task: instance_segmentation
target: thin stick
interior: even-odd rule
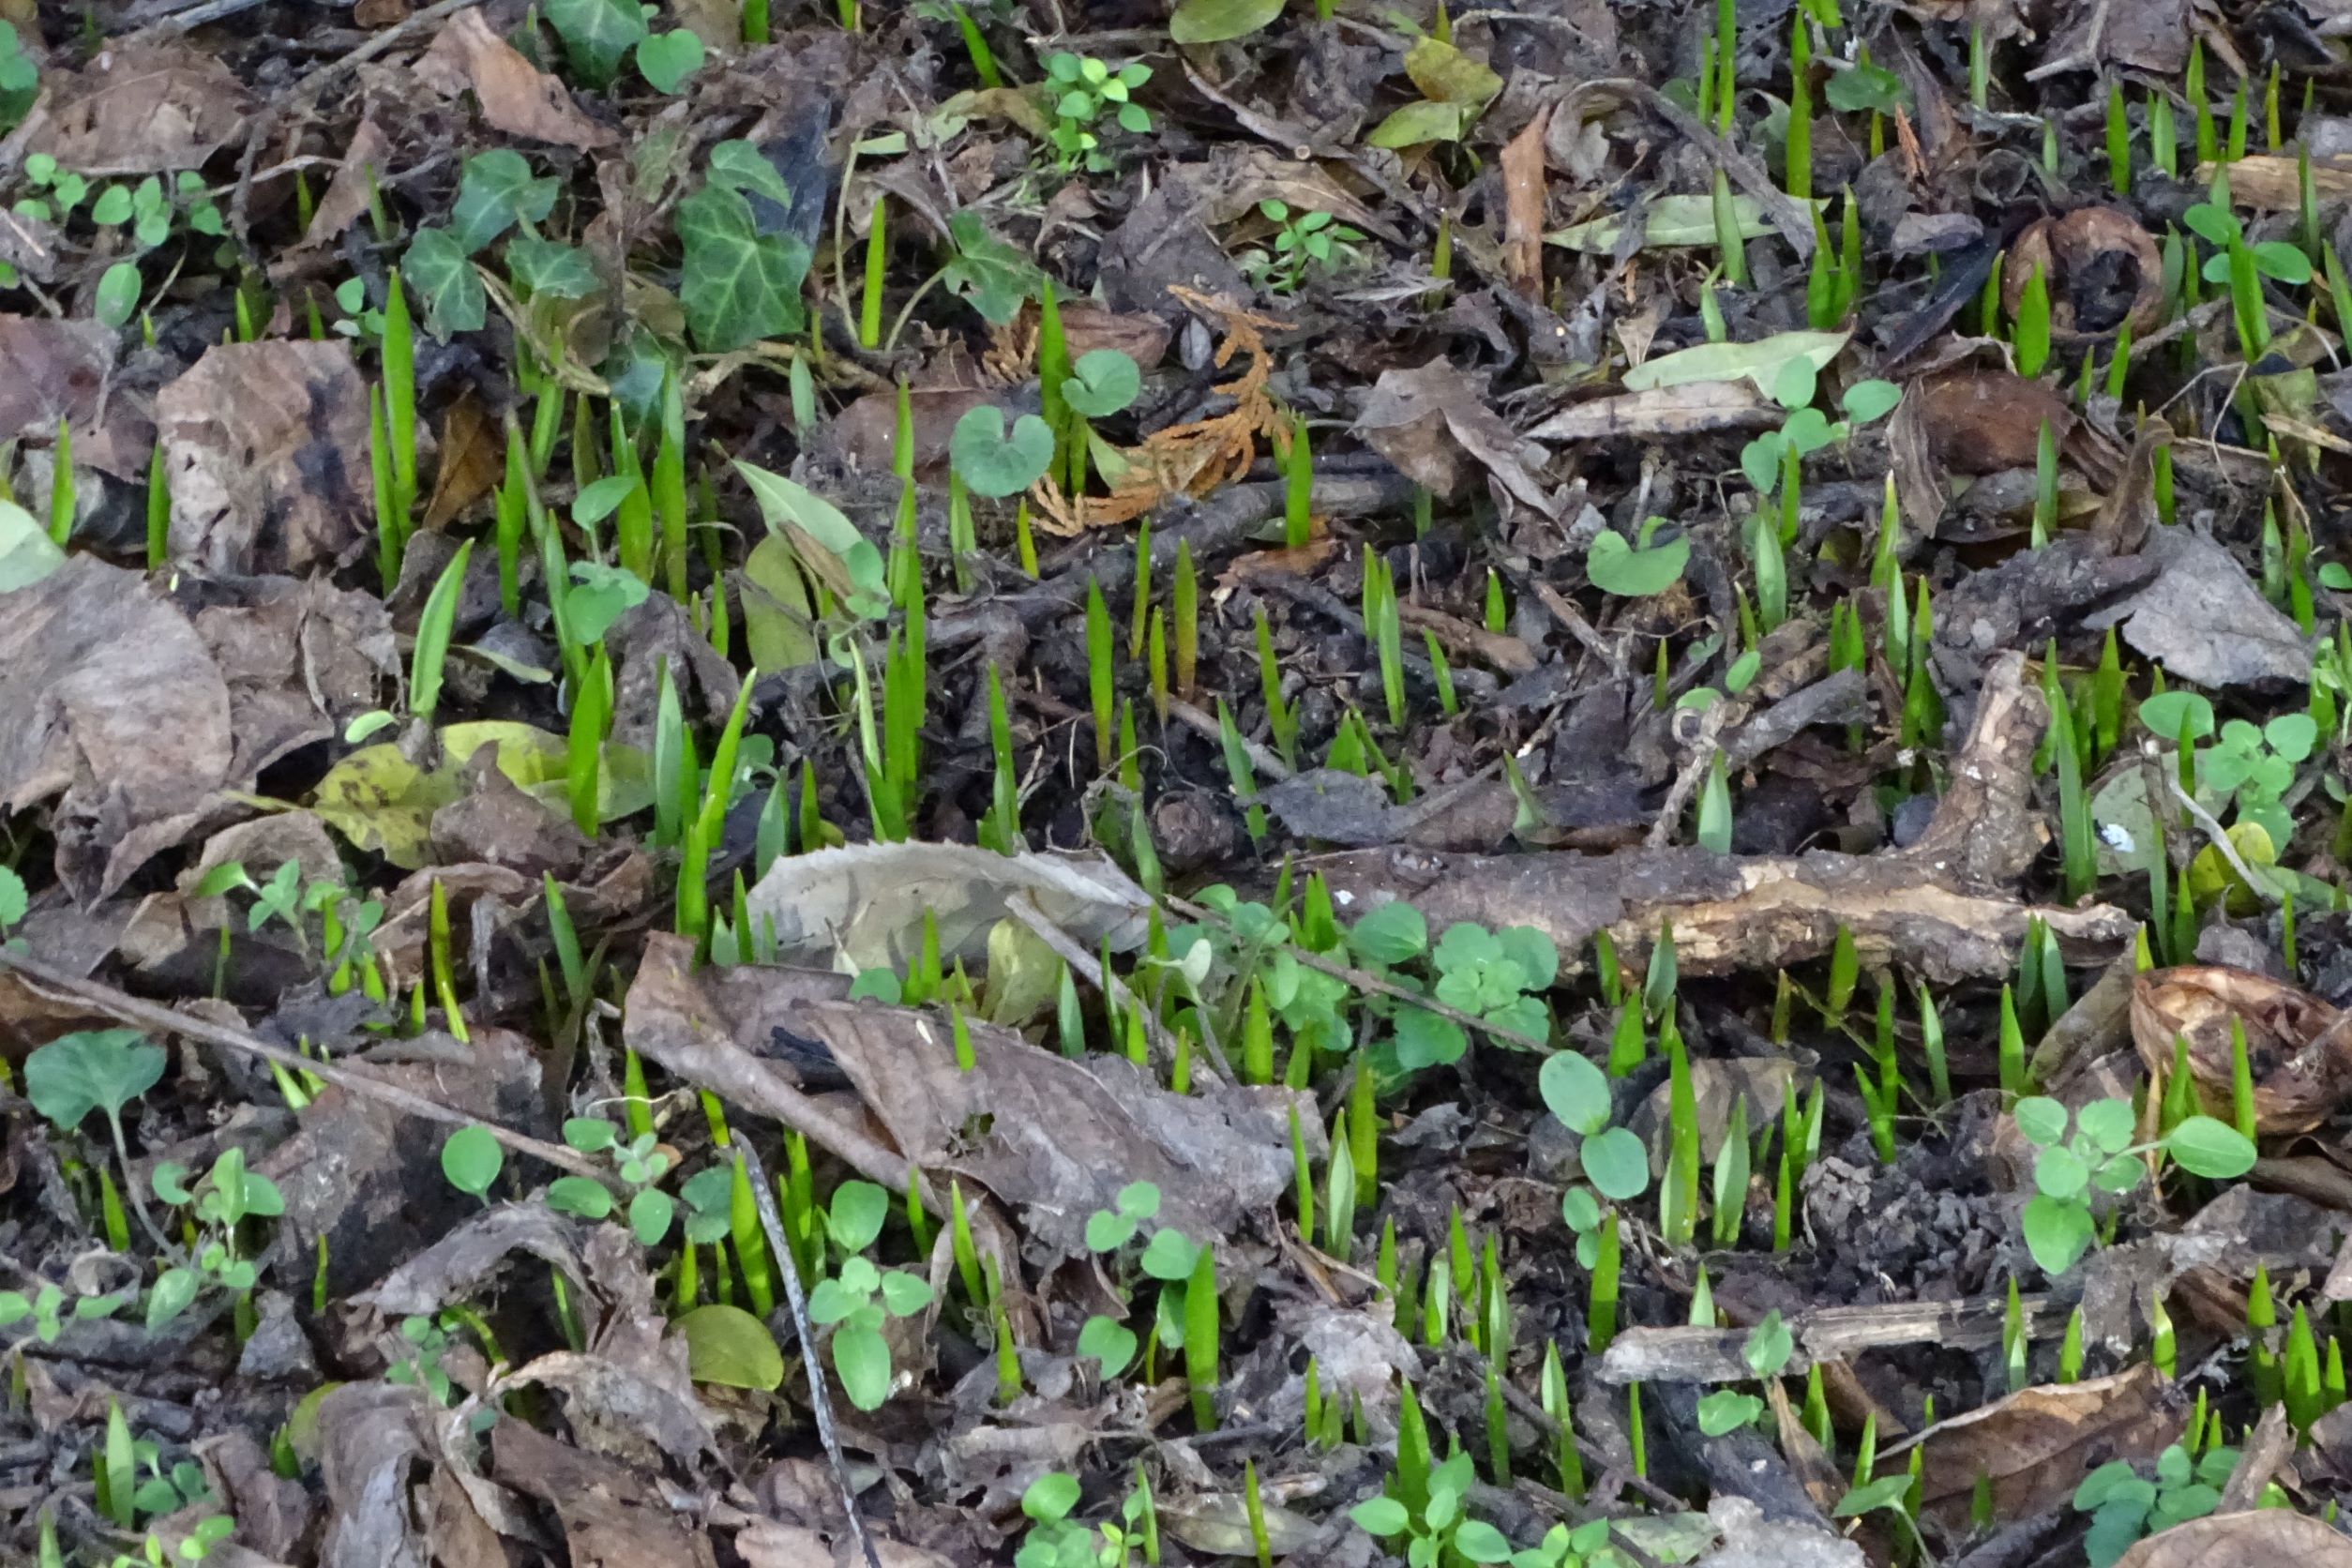
[[[604,1185],[611,1184],[613,1172],[597,1167],[572,1150],[510,1129],[350,1067],[304,1056],[268,1043],[243,1031],[180,1013],[134,997],[103,983],[72,976],[37,959],[0,947],[0,970],[12,970],[46,991],[75,1001],[109,1017],[157,1034],[177,1034],[309,1074],[354,1093],[415,1116],[447,1125],[481,1127],[505,1146]]]
[[[736,1139],[735,1152],[743,1163],[768,1244],[780,1268],[808,1382],[810,1410],[840,1496],[849,1531],[859,1547],[867,1568],[882,1568],[878,1553],[860,1515],[845,1456],[834,1425],[829,1394],[822,1367],[817,1361],[812,1327],[794,1252],[788,1244],[771,1186],[750,1139]]]

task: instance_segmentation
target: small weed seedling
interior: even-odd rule
[[[1051,54],[1047,61],[1048,81],[1042,85],[1052,116],[1048,134],[1058,155],[1057,167],[1063,173],[1108,171],[1113,165],[1096,132],[1107,108],[1120,128],[1139,136],[1152,128],[1150,115],[1130,95],[1151,78],[1153,68],[1137,61],[1113,68],[1101,60],[1063,52]]]
[[[1411,1568],[1434,1568],[1440,1562],[1458,1560],[1484,1564],[1512,1560],[1510,1542],[1494,1525],[1466,1516],[1463,1503],[1474,1479],[1472,1455],[1463,1450],[1428,1470],[1419,1490],[1424,1493],[1417,1509],[1394,1492],[1409,1489],[1399,1485],[1405,1467],[1400,1459],[1398,1477],[1391,1480],[1392,1495],[1373,1499],[1350,1508],[1349,1517],[1367,1533],[1385,1540],[1401,1537],[1402,1554]]]
[[[247,1217],[274,1217],[283,1213],[283,1196],[269,1179],[246,1168],[243,1150],[232,1146],[221,1153],[203,1180],[192,1189],[187,1185],[187,1169],[169,1160],[158,1164],[149,1177],[156,1195],[169,1204],[188,1207],[201,1229],[191,1265],[175,1265],[161,1272],[149,1294],[145,1320],[150,1333],[163,1326],[193,1302],[203,1285],[209,1282],[236,1294],[251,1289],[259,1275],[253,1261],[237,1256],[237,1227]]]
[[[2119,1195],[2133,1191],[2148,1172],[2142,1156],[2157,1148],[2192,1174],[2221,1181],[2243,1175],[2255,1162],[2255,1146],[2237,1130],[2210,1116],[2191,1115],[2155,1142],[2133,1145],[2134,1116],[2130,1101],[2111,1098],[2092,1102],[2074,1114],[2074,1137],[2067,1138],[2068,1113],[2063,1104],[2043,1096],[2028,1096],[2018,1101],[2014,1112],[2020,1132],[2039,1150],[2033,1172],[2037,1195],[2027,1202],[2022,1218],[2027,1246],[2037,1263],[2054,1278],[2072,1267],[2098,1234],[2090,1199],[2097,1193]]]
[[[1330,212],[1292,209],[1287,203],[1270,198],[1258,203],[1259,215],[1276,227],[1265,249],[1249,250],[1240,259],[1244,271],[1271,294],[1287,294],[1296,291],[1310,264],[1323,270],[1347,258],[1364,236],[1350,226],[1337,222]]]
[[[882,1330],[887,1317],[909,1318],[931,1304],[930,1286],[919,1276],[903,1269],[882,1269],[862,1254],[878,1238],[890,1204],[889,1195],[879,1185],[859,1180],[841,1183],[824,1214],[824,1227],[833,1245],[844,1255],[834,1276],[819,1282],[808,1296],[808,1312],[813,1323],[833,1325],[830,1354],[846,1396],[861,1410],[878,1410],[892,1390],[892,1359]]]
[[[1590,1271],[1598,1264],[1604,1213],[1593,1193],[1621,1205],[1640,1196],[1650,1184],[1649,1153],[1640,1138],[1629,1128],[1611,1124],[1613,1102],[1608,1078],[1591,1061],[1570,1050],[1546,1058],[1539,1073],[1539,1088],[1546,1108],[1564,1125],[1583,1138],[1578,1156],[1589,1186],[1572,1186],[1563,1199],[1562,1216],[1577,1238],[1576,1252],[1579,1264]]]
[[[628,1227],[641,1246],[653,1246],[667,1233],[675,1211],[675,1200],[655,1185],[668,1170],[671,1156],[656,1148],[656,1135],[650,1131],[625,1139],[622,1127],[599,1118],[577,1117],[566,1120],[562,1130],[565,1143],[583,1153],[609,1153],[621,1182],[632,1190],[626,1208]],[[610,1187],[583,1176],[564,1176],[550,1183],[545,1197],[550,1207],[594,1221],[610,1217],[617,1204]]]
[[[1743,1347],[1743,1358],[1759,1380],[1779,1376],[1793,1352],[1793,1336],[1777,1309],[1769,1312],[1752,1330]],[[1755,1395],[1729,1389],[1712,1392],[1699,1399],[1696,1413],[1701,1431],[1709,1437],[1722,1436],[1756,1422],[1763,1413],[1766,1402]]]

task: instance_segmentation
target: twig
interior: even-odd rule
[[[102,1014],[158,1034],[176,1034],[259,1058],[291,1070],[308,1073],[362,1097],[373,1099],[410,1115],[448,1125],[481,1127],[504,1146],[606,1186],[613,1175],[571,1150],[510,1129],[346,1066],[301,1055],[262,1040],[246,1032],[180,1013],[134,997],[104,983],[74,977],[36,959],[0,948],[0,970],[11,970],[51,993],[75,1001]]]
[[[1299,963],[1354,987],[1403,1002],[1454,1022],[1466,1029],[1478,1031],[1515,1048],[1548,1054],[1553,1048],[1545,1042],[1454,1007],[1363,971],[1336,962],[1294,942],[1286,944]],[[1187,917],[1231,932],[1231,926],[1220,912],[1168,894],[1163,901]]]
[[[882,1568],[876,1548],[863,1523],[832,1414],[830,1395],[817,1353],[803,1285],[792,1247],[788,1244],[772,1188],[749,1138],[735,1141],[735,1152],[745,1168],[770,1252],[781,1272],[809,1387],[809,1409],[840,1496],[848,1529],[868,1568]]]
[[[2281,894],[2268,878],[2259,876],[2242,858],[2227,832],[2214,816],[2180,788],[2178,778],[2171,769],[2164,771],[2167,786],[2177,802],[2184,807],[2232,867],[2256,896],[2274,905],[2283,902]]]
[[[1223,728],[1215,717],[1189,702],[1171,697],[1168,703],[1168,716],[1214,743],[1222,742]],[[1279,783],[1293,776],[1293,772],[1281,758],[1249,736],[1240,733],[1237,727],[1236,733],[1241,746],[1256,771]]]
[[[1717,700],[1702,715],[1695,749],[1678,773],[1647,837],[1647,848],[1661,849],[1669,842],[1675,825],[1703,776],[1720,752],[1718,737],[1735,705],[1731,700]],[[1744,715],[1745,703],[1740,704]]]
[[[1068,964],[1073,973],[1083,976],[1105,993],[1107,1000],[1124,1011],[1141,1018],[1147,1033],[1172,1063],[1175,1048],[1173,1038],[1150,1008],[1142,1006],[1128,986],[1116,975],[1102,973],[1098,958],[1041,912],[1024,893],[1006,901],[1006,912],[1039,937]],[[1221,1078],[1228,1082],[1239,1081],[1214,1037],[1204,1036],[1203,1044]]]

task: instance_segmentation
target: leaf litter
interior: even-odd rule
[[[2101,0],[2028,16],[1992,8],[1471,10],[1309,0],[385,4],[0,7],[0,1556],[35,1562],[1146,1562],[2219,1564],[2345,1556],[2346,893],[2352,636],[2345,621],[2342,29],[2325,14]]]

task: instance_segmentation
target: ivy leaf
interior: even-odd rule
[[[760,194],[781,205],[790,205],[792,193],[775,166],[749,140],[734,139],[716,143],[710,153],[706,175],[709,183],[727,189]],[[959,212],[958,219],[970,215]],[[957,221],[951,220],[951,233]]]
[[[1035,415],[1023,415],[1016,419],[1009,434],[1005,430],[1003,410],[984,404],[966,411],[950,434],[950,460],[955,472],[972,493],[994,500],[1024,491],[1045,473],[1053,459],[1055,444],[1050,428]]]
[[[1904,89],[1900,80],[1893,72],[1877,65],[1858,62],[1831,76],[1824,92],[1829,104],[1840,113],[1877,112],[1890,113],[1904,100]]]
[[[540,12],[563,39],[571,66],[595,87],[609,86],[630,49],[647,35],[648,27],[637,0],[547,0]]]
[[[548,217],[561,186],[553,176],[535,179],[523,155],[503,147],[476,155],[465,160],[448,230],[465,254],[470,256],[501,236],[520,219],[536,222]]]
[[[593,266],[585,251],[577,247],[527,234],[520,234],[508,241],[505,255],[511,278],[531,294],[580,300],[595,292],[597,282]]]
[[[956,213],[949,221],[952,254],[942,270],[942,279],[949,290],[964,298],[991,324],[1003,325],[1011,323],[1036,290],[1042,273],[1020,249],[990,234],[977,214],[968,209]]]
[[[454,333],[479,330],[486,322],[487,295],[465,249],[448,229],[427,226],[416,231],[406,256],[403,271],[427,306],[426,325],[429,332],[445,340]]]
[[[804,318],[798,291],[810,261],[807,248],[794,236],[759,234],[748,201],[741,192],[707,182],[702,188],[679,204],[675,223],[684,252],[680,294],[688,326],[701,351],[718,353],[798,330]]]

